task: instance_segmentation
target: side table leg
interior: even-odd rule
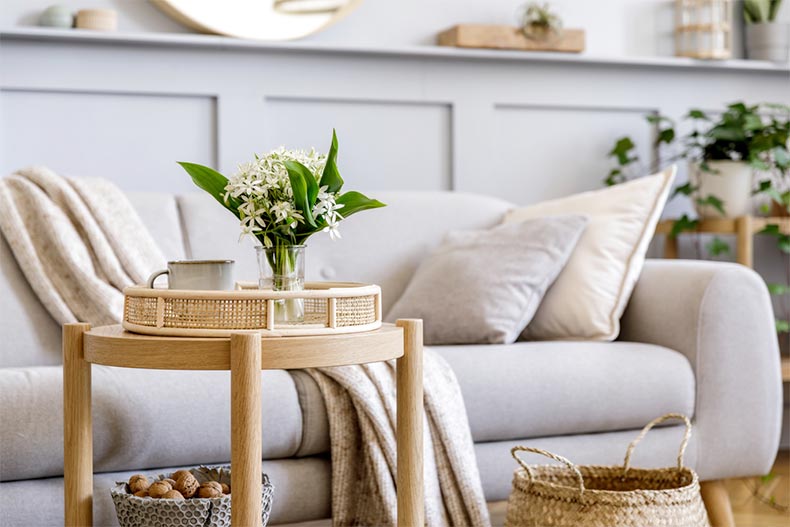
[[[262,432],[261,413],[262,409],[261,392],[261,336],[256,332],[231,334],[230,346],[231,384],[231,522],[234,527],[257,527],[261,525],[261,490]]]
[[[398,527],[422,527],[424,523],[423,454],[423,339],[422,320],[416,319],[399,319],[396,324],[404,329],[404,355],[397,360],[397,489]]]
[[[89,324],[76,323],[63,325],[63,408],[64,430],[64,481],[65,527],[88,527],[92,525],[93,471],[92,462],[91,370],[91,364],[84,360],[83,334],[91,329]]]
[[[752,220],[751,216],[741,216],[736,219],[736,236],[737,240],[736,247],[736,258],[737,262],[749,268],[753,268],[753,233]]]

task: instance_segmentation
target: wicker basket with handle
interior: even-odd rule
[[[537,448],[516,446],[510,452],[522,468],[515,470],[512,489],[507,508],[506,527],[612,527],[709,527],[708,517],[701,496],[697,473],[683,465],[683,456],[691,434],[691,423],[686,416],[679,414],[668,414],[651,421],[628,447],[623,466],[577,466],[565,458]],[[676,467],[656,469],[639,469],[630,467],[632,452],[652,427],[670,419],[680,419],[685,423],[686,429],[680,447]],[[528,465],[518,456],[518,452],[531,452],[551,458],[565,465]]]

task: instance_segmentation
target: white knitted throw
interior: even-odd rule
[[[143,282],[153,270],[163,268],[166,260],[124,194],[113,184],[103,179],[65,178],[44,167],[32,167],[0,180],[0,229],[36,295],[58,323],[84,321],[96,326],[121,322],[124,286]],[[309,370],[323,394],[329,418],[333,476],[332,491],[333,524],[340,526],[396,525],[395,376],[392,362]],[[426,348],[424,358],[425,406],[425,467],[426,525],[431,526],[490,526],[460,388],[450,367],[435,353]]]

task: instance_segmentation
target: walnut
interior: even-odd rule
[[[142,498],[146,498],[150,497],[147,489],[145,490],[141,490],[139,491],[134,493],[134,496]]]
[[[165,493],[162,497],[164,499],[174,499],[181,500],[185,499],[184,497],[179,491],[175,490],[169,490],[169,491]]]
[[[174,488],[176,483],[175,479],[171,478],[163,478],[162,481],[166,481],[166,482],[170,483],[171,487]]]
[[[200,486],[196,478],[192,474],[187,471],[182,471],[183,473],[177,480],[174,489],[178,491],[186,498],[192,498],[195,494]]]
[[[223,483],[221,483],[222,490],[223,494],[230,494],[230,488],[227,484]]]
[[[217,481],[211,481],[201,484],[198,490],[198,498],[216,498],[222,496],[222,487]]]
[[[136,474],[131,476],[128,482],[129,490],[133,494],[143,490],[147,490],[150,484],[148,480],[144,475],[140,474]]]
[[[169,491],[173,489],[169,482],[163,480],[159,480],[152,483],[148,489],[150,497],[155,498],[161,498]]]
[[[192,475],[191,471],[184,469],[182,469],[177,471],[171,475],[171,479],[178,481],[178,479],[187,474]]]

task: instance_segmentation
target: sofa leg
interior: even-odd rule
[[[710,481],[701,482],[701,494],[712,527],[735,527],[735,523],[729,496],[723,480],[714,480]]]

